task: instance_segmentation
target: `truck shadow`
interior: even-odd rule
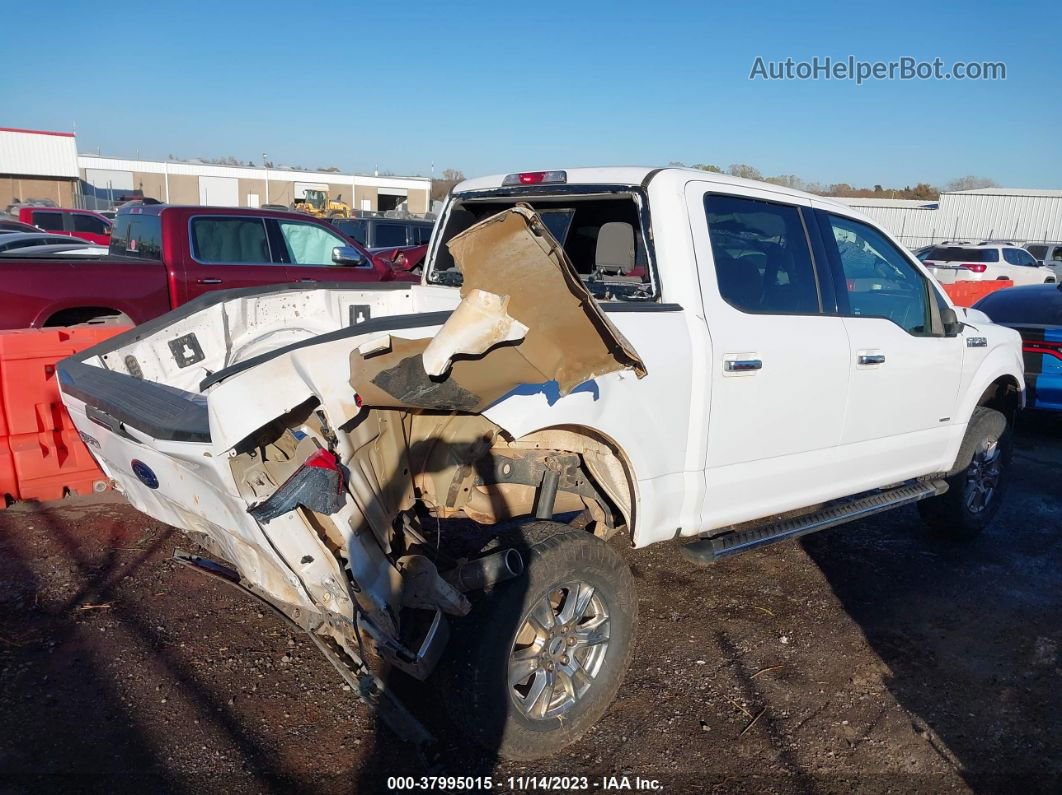
[[[1062,544],[1058,543],[1062,505],[1062,437],[1049,425],[1027,421],[1017,436],[1010,490],[999,516],[979,540],[961,543],[934,538],[924,526],[914,508],[905,508],[850,527],[804,538],[802,547],[825,575],[831,588],[887,668],[885,684],[910,717],[913,730],[930,744],[975,789],[1011,789],[1023,784],[1035,791],[1048,789],[1062,777],[1057,751],[1062,745],[1062,688],[1057,687],[1062,666],[1058,648],[1062,632]]]
[[[103,553],[72,531],[61,510],[43,508],[31,514],[0,516],[0,531],[5,535],[0,570],[4,585],[0,590],[0,670],[4,684],[4,717],[0,734],[0,780],[6,789],[63,791],[151,789],[155,791],[197,791],[202,783],[194,770],[178,769],[157,738],[157,721],[137,696],[150,676],[189,703],[201,722],[228,737],[245,759],[245,770],[259,782],[271,786],[292,785],[292,778],[276,761],[276,749],[241,722],[224,698],[213,692],[137,600],[123,598],[122,581],[144,575],[141,570],[178,539],[177,531],[169,528],[136,547],[123,547],[130,536],[115,529],[102,541]],[[48,559],[31,554],[18,535],[36,533]],[[153,661],[142,669],[126,655],[130,649],[144,653]],[[106,612],[106,626],[84,620],[95,609]],[[65,569],[73,582],[51,583]],[[116,649],[124,652],[117,662],[111,658]]]

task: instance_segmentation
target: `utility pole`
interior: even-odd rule
[[[262,153],[263,163],[263,167],[265,170],[265,200],[262,204],[266,204],[270,203],[269,194],[269,187],[268,160],[268,156],[266,153]]]

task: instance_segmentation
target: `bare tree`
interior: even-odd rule
[[[452,169],[445,169],[442,173],[442,177],[432,181],[431,192],[431,196],[432,200],[440,200],[444,199],[453,187],[458,183],[464,180],[464,175],[460,170]]]
[[[722,169],[717,166],[712,164],[700,163],[696,163],[690,167],[707,172],[722,173]]]
[[[997,183],[991,179],[970,175],[952,180],[945,185],[945,191],[950,192],[999,187]]]
[[[746,164],[731,164],[728,169],[728,173],[733,176],[749,179],[758,180],[763,180],[761,172],[753,166]]]

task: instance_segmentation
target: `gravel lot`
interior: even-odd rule
[[[657,778],[670,793],[719,789],[802,791],[1060,790],[1062,778],[1062,433],[1057,423],[1026,420],[1019,435],[1010,497],[991,531],[977,542],[959,547],[929,538],[912,508],[735,558],[710,570],[694,569],[669,544],[627,554],[638,583],[641,618],[635,660],[618,700],[594,730],[560,756],[535,764],[501,763],[457,744],[454,731],[445,732],[445,772],[454,775],[492,774],[502,785],[509,775],[588,775],[592,785],[612,774]],[[112,496],[0,510],[0,779],[5,790],[113,788],[148,785],[170,791],[379,791],[388,775],[424,773],[424,766],[353,697],[313,645],[252,601],[169,561],[173,548],[191,546],[178,532],[142,516]]]

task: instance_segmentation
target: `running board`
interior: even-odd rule
[[[949,486],[942,480],[922,481],[850,499],[817,512],[787,519],[777,523],[743,530],[737,530],[713,537],[690,542],[682,547],[682,554],[694,564],[709,565],[721,559],[765,545],[830,528],[944,493]]]

